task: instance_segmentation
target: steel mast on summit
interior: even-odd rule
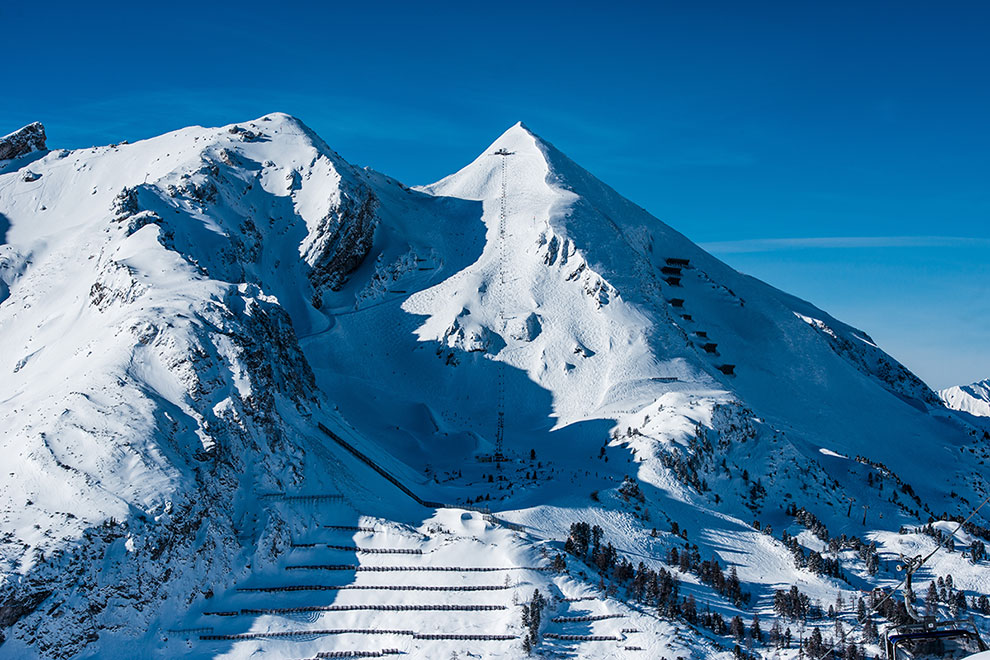
[[[505,287],[506,279],[505,267],[506,259],[507,185],[507,158],[515,153],[501,148],[492,154],[501,158],[500,202],[497,250],[497,262],[498,268],[497,285],[500,289]],[[505,411],[505,362],[500,360],[497,366],[497,413],[494,460],[497,468],[501,470],[501,463],[506,460],[504,449]],[[499,319],[504,322],[504,298],[499,295]]]

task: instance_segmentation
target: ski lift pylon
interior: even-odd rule
[[[962,660],[987,649],[973,621],[958,619],[939,622],[935,616],[920,616],[913,605],[912,574],[925,563],[925,558],[919,555],[914,557],[902,557],[897,569],[906,573],[904,584],[904,603],[906,611],[913,622],[894,626],[886,631],[884,639],[886,658],[890,660]]]

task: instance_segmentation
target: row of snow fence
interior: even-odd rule
[[[634,628],[624,628],[619,631],[623,634],[637,633],[641,632],[638,629]]]
[[[423,554],[422,549],[416,548],[372,548],[356,546],[348,546],[314,542],[312,543],[292,543],[291,548],[315,548],[320,547],[335,550],[368,554],[406,554],[419,555]]]
[[[311,503],[332,501],[333,502],[341,502],[345,499],[343,494],[315,494],[291,495],[284,493],[271,493],[260,495],[260,499],[267,499],[283,501],[302,502]]]
[[[584,601],[595,600],[598,598],[595,596],[582,596],[580,597],[569,597],[560,599],[563,602],[579,602]]]
[[[346,635],[350,634],[363,635],[401,635],[423,640],[494,641],[510,641],[518,638],[513,635],[474,634],[417,633],[410,630],[369,629],[318,629],[310,630],[229,634],[212,634],[199,636],[202,641],[236,641],[258,639],[275,639],[314,638],[324,636]]]
[[[427,634],[416,633],[413,638],[424,640],[449,640],[472,641],[508,641],[517,639],[518,637],[514,635],[476,634],[445,634],[441,633]]]
[[[271,587],[238,587],[236,591],[246,593],[254,592],[265,593],[272,593],[304,591],[370,590],[417,591],[433,591],[437,592],[456,591],[489,591],[513,589],[516,585],[453,585],[449,586],[425,585],[294,585]]]
[[[198,628],[170,629],[165,630],[167,633],[175,635],[194,635],[207,634],[213,632],[213,627],[200,627]]]
[[[466,567],[444,566],[377,566],[355,565],[287,565],[284,570],[312,570],[335,571],[378,572],[493,572],[523,570],[548,572],[554,570],[549,567],[529,567],[521,566],[499,567]]]
[[[565,641],[576,641],[580,642],[587,641],[622,641],[621,638],[613,636],[585,635],[577,635],[548,633],[544,633],[543,637],[547,639],[555,639]]]
[[[554,623],[566,623],[591,622],[617,618],[624,618],[624,615],[620,614],[605,614],[601,615],[592,615],[570,616],[561,616],[550,619]]]
[[[340,525],[322,525],[323,528],[339,531],[346,531],[361,532],[374,533],[378,531],[376,528],[371,527]]]
[[[495,525],[498,525],[517,532],[522,532],[526,529],[521,525],[508,521],[491,514],[484,515],[485,520]]]
[[[232,634],[213,634],[200,636],[200,640],[211,641],[234,641],[256,639],[274,639],[312,637],[353,634],[362,635],[401,635],[415,637],[416,633],[410,630],[368,629],[316,629],[312,630],[285,631],[279,632],[263,632]]]
[[[383,649],[380,651],[330,651],[318,653],[315,657],[316,660],[322,660],[328,658],[353,658],[376,657],[383,657],[389,655],[397,655],[402,653],[399,649]]]
[[[240,614],[244,615],[289,614],[318,612],[373,611],[494,611],[508,609],[505,605],[438,604],[413,604],[391,605],[364,604],[358,605],[309,606],[290,608],[271,608],[241,609]]]
[[[383,657],[389,654],[387,650],[377,651],[367,651],[353,650],[351,651],[331,651],[318,653],[314,658],[316,660],[322,660],[328,658],[366,658]]]

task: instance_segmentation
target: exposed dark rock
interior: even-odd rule
[[[45,601],[51,594],[51,590],[42,589],[35,591],[10,594],[0,605],[0,629],[11,626],[23,617],[35,611],[41,603]]]
[[[338,291],[347,280],[347,276],[359,267],[372,247],[374,232],[378,222],[376,211],[378,200],[370,190],[364,190],[361,197],[344,197],[340,205],[322,219],[317,229],[318,238],[307,252],[306,257],[313,267],[308,277],[316,290],[326,287]]]
[[[34,122],[12,133],[0,138],[0,160],[12,159],[35,151],[46,150],[46,136],[44,126],[39,122]]]

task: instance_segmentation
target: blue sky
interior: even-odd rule
[[[374,167],[411,184],[430,182],[464,165],[509,125],[520,120],[625,195],[734,266],[813,302],[865,331],[935,388],[990,377],[990,5],[978,2],[780,2],[757,3],[399,3],[98,3],[0,3],[6,61],[0,105],[0,133],[41,119],[52,147],[79,147],[150,136],[190,124],[221,125],[279,110],[300,116],[351,162]]]

